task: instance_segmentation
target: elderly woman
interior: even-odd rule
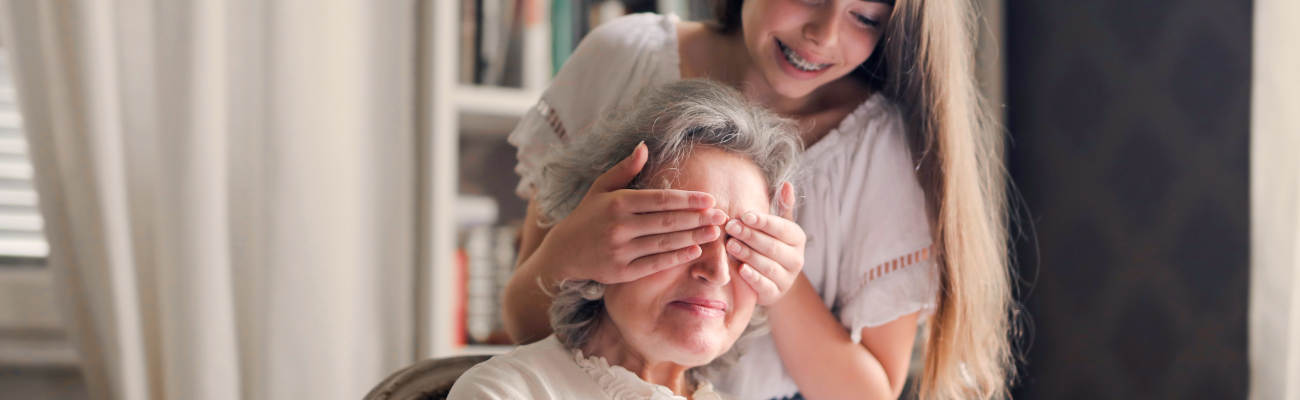
[[[683,260],[670,260],[673,266],[635,281],[607,285],[593,281],[561,282],[550,288],[555,297],[550,312],[554,336],[493,358],[467,371],[451,389],[450,399],[722,399],[706,379],[735,360],[732,345],[745,334],[756,332],[762,324],[756,313],[757,294],[748,284],[733,278],[743,266],[724,249],[727,237],[715,225],[695,233],[711,240]],[[553,225],[579,206],[585,192],[605,182],[596,178],[627,159],[649,158],[628,189],[675,189],[704,192],[714,197],[714,225],[748,211],[775,212],[782,200],[793,201],[791,184],[802,146],[791,123],[747,102],[736,91],[702,79],[673,82],[647,90],[632,103],[635,107],[609,114],[595,127],[615,134],[585,135],[583,140],[553,151],[537,194],[542,221]]]

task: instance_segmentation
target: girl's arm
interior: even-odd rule
[[[900,396],[906,377],[917,326],[918,313],[909,314],[881,326],[862,329],[862,343],[853,343],[849,334],[827,308],[807,278],[801,274],[782,300],[768,309],[773,338],[781,360],[799,388],[804,398],[811,400],[842,399],[896,399]]]
[[[801,272],[806,235],[793,221],[790,208],[782,207],[782,217],[759,213],[746,213],[739,224],[727,224],[727,230],[734,238],[728,243],[728,252],[745,263],[740,276],[760,294],[759,304],[768,305],[772,334],[781,359],[805,398],[812,400],[835,399],[898,399],[905,381],[916,329],[917,313],[913,313],[881,326],[863,329],[861,343],[853,342],[850,335],[826,307],[812,285]],[[793,204],[793,190],[788,184],[782,189],[783,204]]]
[[[521,237],[516,268],[505,288],[502,300],[504,327],[510,338],[518,344],[525,344],[534,342],[549,336],[551,332],[547,310],[551,299],[536,282],[541,275],[540,259],[528,262],[541,244],[549,229],[537,226],[537,206],[535,201],[530,199],[526,215],[521,228]]]

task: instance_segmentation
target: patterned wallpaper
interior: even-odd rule
[[[1252,4],[1249,0],[1037,1],[1006,1],[1008,128],[1013,141],[1008,162],[1036,230],[1036,240],[1019,240],[1021,297],[1030,316],[1025,346],[1027,351],[1016,399],[1244,399],[1247,388],[1246,330],[1249,262],[1248,143]]]

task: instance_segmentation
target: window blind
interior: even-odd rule
[[[33,180],[33,169],[29,158],[28,147],[22,128],[22,118],[18,108],[16,90],[9,62],[4,53],[0,51],[0,257],[47,257],[48,245],[43,234],[43,220],[38,207],[38,199]]]

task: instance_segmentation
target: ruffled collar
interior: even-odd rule
[[[685,397],[676,395],[667,387],[646,382],[634,373],[620,366],[612,366],[602,357],[595,356],[588,358],[583,356],[582,350],[574,349],[572,353],[575,361],[613,400],[686,400]],[[723,400],[722,396],[713,390],[712,384],[708,381],[699,383],[693,396],[693,400]]]

